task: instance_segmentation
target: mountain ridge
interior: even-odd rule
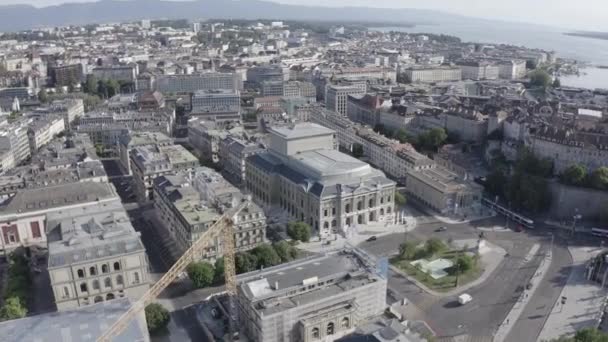
[[[95,23],[131,21],[143,19],[174,19],[183,18],[192,20],[203,19],[267,19],[337,21],[384,22],[397,23],[436,23],[450,21],[461,21],[467,17],[445,12],[421,9],[393,9],[362,7],[325,7],[281,4],[262,0],[236,0],[228,1],[206,0],[184,1],[142,0],[119,1],[115,0],[102,0],[97,2],[77,3],[69,3],[38,8],[30,5],[8,5],[0,6],[0,31],[16,31],[40,27],[90,24]]]

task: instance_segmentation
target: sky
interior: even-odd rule
[[[458,0],[269,0],[281,3],[326,6],[360,6],[394,8],[413,8],[439,10],[464,15],[492,19],[496,19],[534,23],[574,29],[608,31],[608,1],[604,0]],[[38,7],[59,4],[68,0],[0,0],[0,5],[13,4],[30,4]],[[69,2],[85,2],[93,0],[71,0]]]

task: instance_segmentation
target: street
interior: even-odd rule
[[[494,333],[518,300],[525,287],[533,276],[545,254],[551,246],[551,239],[547,232],[549,228],[541,225],[538,229],[525,231],[520,233],[509,230],[492,231],[482,227],[504,226],[505,221],[503,217],[492,218],[469,223],[449,224],[437,221],[413,210],[419,223],[414,231],[407,233],[407,238],[421,241],[430,237],[438,237],[444,240],[476,239],[480,231],[484,231],[485,238],[490,242],[504,248],[508,254],[503,261],[485,282],[465,291],[474,298],[471,303],[464,306],[458,304],[455,297],[437,297],[427,293],[401,275],[393,272],[389,272],[388,289],[394,301],[405,297],[413,306],[411,319],[424,319],[442,340],[450,341],[457,337],[459,341],[491,341]],[[540,332],[545,321],[544,317],[551,309],[567,279],[571,262],[564,238],[555,238],[553,245],[553,260],[538,289],[524,311],[506,341],[533,341]],[[405,239],[406,234],[395,234],[380,237],[375,241],[361,243],[360,247],[378,256],[389,256],[397,253],[399,246]],[[528,262],[526,258],[535,243],[541,245],[538,251]],[[436,231],[440,226],[446,226],[447,230],[443,232]]]

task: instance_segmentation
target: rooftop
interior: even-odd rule
[[[127,311],[132,304],[127,297],[81,307],[73,310],[36,315],[10,321],[0,322],[0,335],[4,341],[53,342],[94,341],[114,323],[121,315]],[[140,326],[137,320],[132,320],[124,331],[112,340],[116,342],[139,342],[148,340],[148,333],[144,326]]]
[[[289,126],[274,127],[269,129],[270,132],[278,135],[288,140],[293,139],[298,139],[312,136],[321,135],[327,135],[336,133],[332,130],[320,125],[312,123],[298,123],[288,127]]]
[[[114,187],[108,183],[86,182],[80,183],[71,183],[48,187],[43,190],[35,189],[20,190],[17,194],[8,200],[0,209],[0,215],[7,215],[44,210],[56,209],[67,206],[79,205],[90,202],[96,202],[105,199],[118,198]]]
[[[47,215],[47,233],[49,253],[48,264],[49,268],[81,263],[86,261],[144,251],[144,247],[139,237],[139,233],[135,231],[119,199],[115,201],[61,210]]]

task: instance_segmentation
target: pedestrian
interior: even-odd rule
[[[509,319],[507,319],[506,322],[506,324],[509,324]]]

